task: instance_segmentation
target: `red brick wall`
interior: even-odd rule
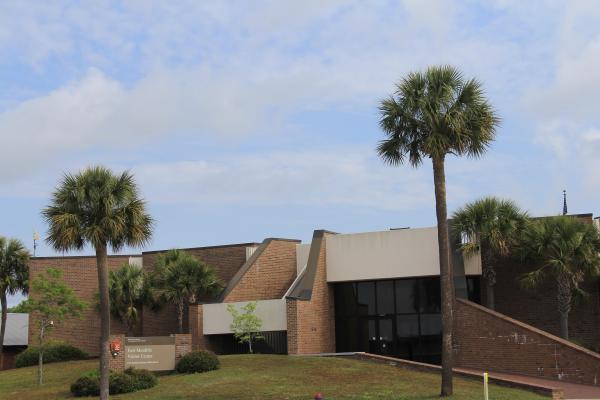
[[[125,368],[125,334],[119,334],[117,335],[111,335],[109,339],[109,343],[112,343],[114,341],[119,341],[121,345],[121,350],[117,356],[113,358],[112,353],[109,358],[109,369],[112,371],[123,371]]]
[[[455,332],[454,337],[455,367],[520,374],[562,380],[570,382],[600,385],[600,355],[528,325],[476,304],[457,298],[455,312]]]
[[[21,352],[26,349],[22,347],[8,346],[3,347],[3,353],[0,354],[0,371],[8,369],[14,368],[16,358]]]
[[[268,239],[264,249],[252,264],[232,290],[225,297],[224,302],[253,301],[261,300],[278,299],[282,297],[289,288],[296,276],[297,271],[296,260],[296,246],[301,241],[291,240]]]
[[[256,245],[250,243],[246,244],[220,246],[186,249],[182,249],[200,260],[215,269],[219,277],[225,286],[233,276],[246,261],[246,247]],[[173,305],[165,306],[160,312],[154,312],[144,307],[143,334],[147,336],[158,336],[171,334],[177,332],[178,327],[176,307]],[[152,268],[157,256],[162,253],[167,252],[166,251],[148,252],[143,252],[143,264],[145,269]],[[184,332],[188,332],[188,317],[184,318]],[[185,314],[187,316],[187,310]]]
[[[77,296],[88,304],[86,310],[82,313],[81,318],[67,318],[46,334],[48,339],[64,341],[78,347],[95,357],[99,354],[100,320],[96,309],[98,288],[96,257],[76,257],[40,257],[31,259],[29,265],[30,279],[35,279],[45,268],[50,267],[61,270],[63,274],[62,278],[67,285],[72,288]],[[38,331],[35,314],[30,314],[29,321],[29,345],[36,345]],[[129,256],[108,256],[108,266],[110,270],[116,269],[129,261]],[[127,332],[126,326],[117,320],[111,319],[111,332],[115,334]],[[35,293],[31,292],[30,296],[35,298]]]
[[[524,289],[518,282],[518,277],[522,274],[532,270],[532,266],[522,264],[517,260],[502,260],[497,263],[497,281],[495,289],[496,311],[555,335],[560,335],[559,316],[557,302],[557,293],[556,282],[550,278],[545,279],[541,286],[534,289]],[[586,299],[575,302],[569,316],[569,337],[585,346],[595,348],[600,347],[600,279],[588,277],[581,287],[591,295]],[[482,301],[485,306],[486,290],[485,282],[482,278]],[[586,215],[579,217],[585,222],[592,223],[591,215]]]
[[[311,252],[316,251],[318,255],[316,272],[311,299],[305,300],[287,299],[287,324],[288,354],[306,354],[335,352],[335,325],[334,308],[333,287],[327,283],[326,272],[325,239],[327,233],[323,233],[324,236],[320,239],[313,237]]]
[[[550,277],[546,278],[539,287],[532,289],[525,289],[518,283],[518,277],[533,268],[515,261],[504,261],[497,263],[497,281],[495,289],[496,311],[556,335],[560,334],[559,316],[557,301],[557,289],[555,280]],[[569,337],[586,346],[600,346],[600,283],[597,278],[588,278],[581,287],[589,293],[589,297],[575,302],[569,315]],[[486,288],[485,281],[482,279],[482,298],[485,305]]]
[[[207,350],[214,351],[209,341],[203,333],[203,305],[200,304],[196,305],[191,305],[189,308],[189,314],[188,312],[190,332],[192,341],[192,348],[195,350]]]

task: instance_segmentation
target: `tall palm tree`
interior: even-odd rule
[[[569,339],[568,319],[574,293],[583,293],[579,285],[585,278],[587,274],[598,276],[600,272],[600,236],[596,227],[591,224],[587,224],[573,217],[564,216],[546,218],[535,221],[526,229],[520,242],[520,248],[525,259],[536,262],[540,266],[520,277],[521,283],[527,287],[535,287],[541,284],[546,277],[550,276],[556,281],[557,291],[558,310],[560,318],[560,335],[565,339]]]
[[[110,312],[108,284],[107,252],[108,246],[115,252],[126,246],[138,247],[147,243],[152,233],[152,218],[147,214],[145,202],[139,197],[138,190],[133,175],[127,172],[117,175],[105,167],[97,166],[88,168],[75,174],[66,174],[53,194],[50,205],[41,212],[49,225],[49,232],[46,241],[58,251],[81,250],[87,243],[94,247],[96,254],[99,290],[101,326],[100,349],[100,396],[102,400],[108,399],[109,358]]]
[[[144,298],[144,274],[140,266],[125,264],[119,268],[109,273],[109,294],[111,315],[127,325],[127,335],[132,335],[139,321],[140,313]]]
[[[513,201],[501,199],[494,197],[486,197],[467,204],[453,213],[452,217],[454,233],[463,241],[461,248],[464,255],[481,254],[483,275],[486,282],[487,307],[494,310],[495,304],[494,287],[496,283],[496,272],[495,263],[498,257],[506,257],[514,247],[520,234],[524,228],[529,218],[526,212],[522,211]]]
[[[10,239],[0,236],[0,293],[1,315],[0,340],[0,357],[3,353],[3,349],[8,309],[7,296],[16,294],[20,292],[26,293],[28,289],[28,266],[29,254],[22,242],[16,239]]]
[[[433,167],[440,265],[442,328],[442,396],[452,395],[452,332],[454,289],[452,269],[450,265],[445,176],[445,159],[447,155],[480,157],[495,138],[495,129],[500,121],[491,106],[486,100],[480,83],[476,79],[465,80],[458,70],[450,66],[433,66],[422,72],[409,73],[396,87],[394,94],[380,103],[380,126],[387,137],[379,143],[377,150],[380,156],[388,163],[395,166],[407,162],[417,168],[426,157],[431,159]]]
[[[218,294],[223,287],[214,269],[201,262],[191,255],[177,249],[173,249],[158,257],[151,275],[149,286],[155,303],[162,305],[167,304],[173,304],[177,306],[178,325],[179,333],[183,333],[183,318],[186,304],[192,304],[204,297]]]

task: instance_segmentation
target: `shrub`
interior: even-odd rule
[[[79,378],[71,385],[70,390],[73,395],[77,397],[98,396],[100,392],[99,382],[99,378],[94,378],[87,376],[83,376]]]
[[[158,382],[157,377],[151,372],[147,370],[141,369],[128,368],[123,372],[127,375],[131,376],[134,380],[135,386],[135,390],[142,390],[150,388],[155,386]]]
[[[116,394],[127,393],[131,392],[136,391],[136,387],[135,382],[133,377],[124,373],[111,373],[109,380],[109,394]]]
[[[45,346],[43,358],[44,364],[56,362],[75,360],[79,360],[87,358],[89,356],[82,350],[69,344],[61,342],[50,342]],[[38,363],[38,347],[29,347],[16,357],[15,365],[17,368],[35,365]]]
[[[187,354],[182,357],[177,364],[176,371],[180,373],[200,373],[218,369],[220,365],[218,358],[214,353],[206,351],[195,351]]]
[[[121,373],[111,371],[109,379],[109,394],[115,394],[128,393],[150,388],[156,385],[158,381],[155,375],[146,370],[129,368]],[[99,384],[99,373],[97,369],[83,373],[71,386],[71,391],[73,395],[77,397],[92,396],[98,396],[100,391]]]

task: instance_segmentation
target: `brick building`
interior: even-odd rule
[[[441,332],[437,227],[350,234],[339,234],[323,230],[315,231],[310,244],[291,239],[269,238],[260,243],[248,243],[184,249],[216,270],[225,287],[220,296],[188,305],[185,330],[191,334],[192,346],[221,353],[245,352],[245,348],[236,343],[230,330],[231,317],[227,311],[228,303],[242,305],[249,301],[257,301],[257,314],[262,318],[265,340],[256,345],[256,351],[286,354],[305,354],[361,351],[438,364],[440,359]],[[455,244],[452,252],[457,296],[455,349],[458,366],[545,376],[595,384],[600,380],[600,355],[555,337],[558,321],[552,282],[537,292],[525,291],[516,282],[516,277],[528,268],[515,262],[507,262],[498,269],[497,312],[492,312],[476,304],[482,298],[480,257],[475,256],[463,259]],[[40,257],[31,259],[30,272],[32,278],[47,266],[63,270],[65,279],[83,299],[94,305],[97,281],[94,257]],[[589,278],[586,284],[590,292],[589,301],[575,305],[570,323],[572,337],[590,349],[600,342],[600,297],[598,280]],[[70,319],[51,333],[56,338],[73,343],[94,355],[98,354],[99,320],[95,308],[89,307],[82,319]],[[144,308],[137,336],[169,335],[178,331],[175,309],[167,307],[158,313]],[[109,257],[109,268],[116,268],[126,262],[137,264],[142,268],[151,268],[159,251],[148,251],[141,254]],[[112,321],[111,334],[125,334],[125,327],[117,321]],[[30,338],[37,333],[30,329]]]

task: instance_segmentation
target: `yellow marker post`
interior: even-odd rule
[[[489,400],[488,387],[488,373],[486,372],[483,373],[484,383],[484,400]]]

